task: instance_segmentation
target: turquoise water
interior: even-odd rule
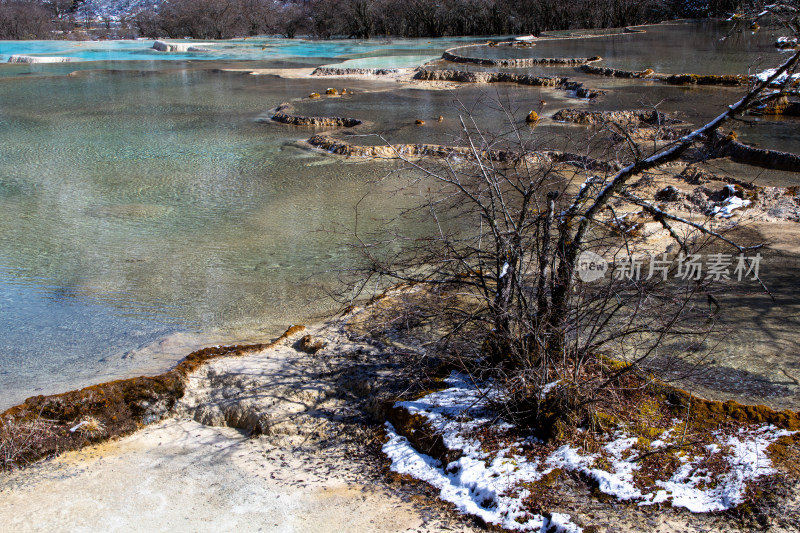
[[[152,47],[154,41],[150,39],[110,41],[0,41],[0,62],[6,62],[11,55],[17,54],[39,56],[52,56],[71,57],[83,61],[133,61],[240,60],[257,61],[338,59],[345,60],[369,57],[385,57],[383,64],[374,58],[378,66],[387,67],[401,66],[404,56],[440,57],[443,49],[467,42],[475,42],[475,38],[409,39],[374,40],[368,41],[346,40],[316,40],[261,38],[251,38],[216,42],[184,40],[168,40],[177,43],[190,43],[209,48],[208,52],[169,53],[156,51]]]

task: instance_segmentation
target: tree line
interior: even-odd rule
[[[533,33],[556,30],[618,27],[656,22],[670,18],[692,16],[712,16],[732,13],[741,2],[734,0],[710,0],[702,3],[683,0],[577,0],[570,2],[551,0],[302,0],[283,2],[268,0],[166,0],[157,11],[141,13],[135,20],[142,35],[150,37],[188,37],[201,39],[224,38],[264,34],[282,35],[289,38],[304,35],[320,38],[344,37],[365,39],[378,36],[423,37]]]
[[[538,34],[545,31],[573,29],[618,27],[656,22],[677,17],[699,17],[728,15],[740,7],[740,0],[576,0],[569,2],[553,0],[196,0],[164,0],[157,9],[144,10],[134,15],[132,22],[143,37],[222,39],[255,35],[280,35],[290,38],[300,35],[322,38],[340,37],[365,39],[378,36],[435,37],[463,35]],[[87,10],[84,0],[0,0],[0,39],[39,39],[51,37],[54,30],[68,30],[87,16],[77,17],[79,10]]]

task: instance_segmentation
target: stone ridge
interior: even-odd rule
[[[427,144],[361,145],[354,145],[324,134],[316,134],[306,142],[314,147],[331,153],[350,157],[396,159],[404,157],[446,157],[456,155],[471,157],[474,153],[470,147]],[[618,163],[601,160],[573,153],[550,150],[527,153],[523,155],[509,150],[480,151],[481,156],[495,161],[514,163],[523,160],[531,164],[542,165],[558,163],[591,170],[612,172],[621,168]]]
[[[334,67],[317,67],[311,74],[311,76],[339,76],[362,75],[367,75],[382,76],[401,73],[401,69],[383,68],[356,68]]]
[[[761,149],[746,145],[736,140],[735,135],[731,134],[726,136],[717,131],[711,141],[715,148],[714,156],[719,157],[728,157],[735,162],[769,169],[796,172],[800,172],[800,155],[775,150]]]
[[[482,72],[430,69],[420,68],[414,76],[415,80],[434,81],[447,81],[465,83],[513,83],[521,85],[544,87],[551,87],[574,92],[578,98],[592,99],[606,93],[603,91],[584,87],[581,83],[570,80],[564,77],[557,77],[535,76],[527,74],[519,74],[504,72]]]
[[[328,117],[303,116],[290,114],[286,112],[292,110],[291,104],[287,103],[283,103],[275,109],[275,113],[272,115],[271,120],[277,122],[292,125],[301,126],[324,127],[353,127],[362,124],[361,120],[353,118],[332,116]]]
[[[537,66],[572,65],[580,65],[603,59],[598,56],[590,58],[580,57],[550,58],[478,58],[456,54],[452,51],[463,47],[459,47],[447,50],[442,54],[442,59],[447,61],[459,63],[468,63],[487,66],[494,66],[514,68]]]
[[[671,74],[657,73],[649,69],[642,71],[633,71],[617,69],[606,67],[600,67],[586,64],[579,67],[582,72],[589,74],[607,77],[622,78],[636,78],[657,80],[672,85],[706,85],[733,86],[746,85],[748,82],[748,77],[743,75],[708,75],[686,74]]]

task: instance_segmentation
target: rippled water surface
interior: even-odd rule
[[[3,82],[0,141],[0,312],[3,316],[0,355],[2,401],[19,400],[32,391],[48,392],[95,381],[95,376],[131,371],[147,362],[120,356],[172,331],[216,331],[227,337],[270,337],[290,324],[333,309],[322,288],[333,279],[323,272],[349,262],[348,249],[330,230],[352,222],[355,203],[372,187],[367,182],[377,176],[375,167],[348,164],[296,147],[294,142],[310,133],[253,121],[260,113],[288,98],[309,92],[308,82],[290,82],[271,78],[203,71],[113,72],[98,70],[77,75],[7,80]],[[379,215],[388,206],[379,198],[361,205],[366,217]]]
[[[522,115],[546,99],[545,111],[568,107],[594,107],[562,91],[515,86],[465,87],[453,92],[399,88],[394,81],[297,80],[224,72],[220,68],[280,68],[345,63],[346,67],[405,66],[428,60],[459,41],[319,42],[256,39],[218,43],[208,55],[157,55],[146,41],[102,43],[0,42],[0,62],[13,53],[75,56],[85,61],[76,64],[0,65],[0,410],[35,393],[54,393],[99,381],[169,368],[191,345],[272,337],[292,323],[309,321],[337,308],[325,293],[337,284],[334,271],[354,260],[346,238],[332,229],[352,228],[356,204],[369,192],[373,193],[359,204],[360,228],[368,229],[409,201],[391,193],[397,185],[391,179],[373,182],[388,172],[385,164],[348,162],[304,149],[297,141],[309,138],[313,130],[256,122],[257,118],[283,101],[293,101],[304,114],[352,116],[368,121],[358,132],[379,134],[394,142],[448,142],[458,123],[454,105],[474,110],[476,121],[487,128],[502,128],[502,118],[491,99],[503,100]],[[694,58],[674,59],[687,53],[685,39],[667,40],[670,28],[648,33],[664,45],[655,52],[650,44],[634,47],[623,45],[641,34],[539,44],[535,50],[546,56],[601,54],[612,67],[703,71]],[[612,90],[601,103],[607,110],[659,102],[667,110],[681,110],[692,123],[713,115],[737,93],[734,89],[684,88],[634,84],[599,78],[587,78],[592,85]],[[754,136],[775,141],[797,149],[798,127],[780,121]],[[544,121],[535,134],[546,144],[564,146],[576,130]],[[301,97],[335,84],[352,88],[352,96],[311,101]],[[679,48],[662,63],[653,62],[672,46]],[[358,142],[381,143],[380,137],[365,137]],[[759,54],[763,43],[755,38],[753,51]],[[418,117],[427,120],[424,128],[413,125]],[[710,71],[720,66],[709,58]]]

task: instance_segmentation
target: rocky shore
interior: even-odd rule
[[[95,410],[99,425],[74,431],[89,437],[80,450],[60,454],[56,459],[0,474],[0,520],[14,531],[124,530],[128,531],[253,529],[254,523],[268,531],[423,531],[472,530],[470,523],[435,504],[420,506],[410,486],[387,483],[378,454],[379,436],[369,421],[389,393],[401,385],[389,370],[408,356],[401,350],[384,349],[359,340],[343,329],[343,322],[336,321],[325,326],[292,329],[272,344],[195,354],[180,368],[180,394],[171,395],[169,408],[159,409],[157,418],[137,418],[134,433],[122,437],[111,420],[117,411],[112,402],[107,407],[108,418]],[[37,399],[37,405],[69,400],[77,413],[83,404],[98,402],[109,387],[102,385],[63,396]],[[6,420],[20,409],[4,413]]]

